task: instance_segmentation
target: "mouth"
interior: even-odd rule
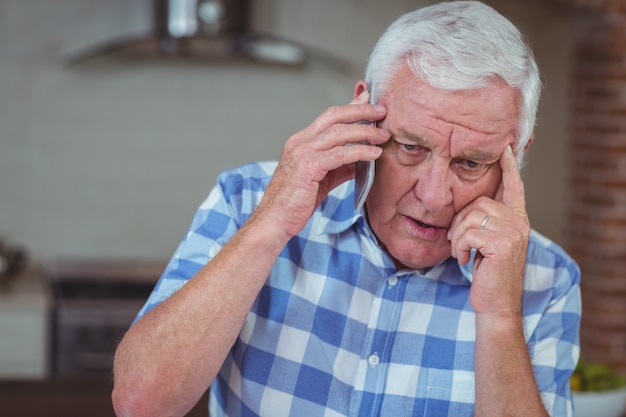
[[[409,217],[406,217],[410,228],[414,234],[418,236],[429,240],[438,238],[443,234],[444,236],[447,235],[447,227],[439,226],[434,224],[426,223],[417,219]]]
[[[425,228],[442,229],[447,229],[447,227],[440,226],[427,223],[421,221],[416,219],[412,219],[415,223],[421,227]]]
[[[439,226],[436,226],[421,222],[421,221],[414,219],[413,220],[420,226],[426,228],[436,228]]]

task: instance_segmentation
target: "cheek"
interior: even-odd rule
[[[453,192],[454,196],[454,210],[457,213],[477,198],[481,196],[485,196],[494,199],[501,181],[501,174],[499,168],[497,169],[492,169],[482,178],[476,183],[468,186],[466,183],[456,185]]]
[[[388,189],[384,185],[384,181],[380,180],[382,176],[377,172],[374,183],[368,196],[366,201],[368,213],[370,221],[376,220],[378,222],[383,222],[385,217],[388,217],[391,206],[391,196]]]
[[[394,216],[399,201],[403,193],[399,188],[399,182],[388,165],[386,166],[383,161],[378,160],[376,164],[376,171],[374,183],[367,199],[367,204],[368,214],[371,223],[385,224]]]
[[[493,199],[496,195],[502,180],[502,174],[501,170],[499,166],[495,165],[490,170],[487,174],[487,177],[485,186],[485,190],[483,195],[485,195]]]
[[[408,172],[404,171],[387,158],[384,158],[384,154],[376,163],[376,169],[375,178],[370,195],[377,205],[381,207],[385,207],[389,210],[396,207],[398,203],[406,194],[412,190],[412,186]]]

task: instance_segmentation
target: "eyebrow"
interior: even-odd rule
[[[498,160],[501,155],[497,153],[489,152],[483,152],[479,151],[467,150],[460,155],[453,157],[456,159],[461,158],[479,162],[492,163]],[[430,149],[433,147],[426,139],[407,131],[401,128],[399,131],[401,137],[416,143],[418,145]]]

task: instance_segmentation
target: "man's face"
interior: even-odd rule
[[[419,269],[431,267],[451,256],[451,247],[447,237],[448,229],[456,213],[479,196],[494,197],[501,180],[499,158],[509,144],[515,144],[515,135],[518,125],[518,102],[515,90],[501,82],[484,89],[462,92],[446,92],[435,89],[417,79],[405,64],[389,85],[386,94],[379,98],[379,103],[388,107],[387,117],[378,125],[391,133],[391,140],[383,145],[384,151],[376,163],[376,178],[366,203],[370,224],[379,241],[393,258],[398,268],[405,267]]]

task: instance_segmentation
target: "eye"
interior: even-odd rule
[[[476,162],[471,160],[459,159],[453,160],[451,165],[453,169],[457,174],[461,178],[465,180],[472,181],[476,180],[482,176],[488,169],[492,164],[488,164]]]
[[[458,168],[459,168],[471,171],[475,170],[479,170],[487,166],[486,164],[480,163],[474,161],[463,159],[455,159],[452,161],[452,165]]]
[[[468,169],[474,169],[479,168],[481,164],[478,163],[473,161],[467,160],[463,161],[463,162]]]
[[[393,153],[401,165],[408,166],[414,166],[422,162],[427,157],[429,152],[428,149],[418,144],[403,140],[402,141],[396,140],[391,141],[393,148]]]

